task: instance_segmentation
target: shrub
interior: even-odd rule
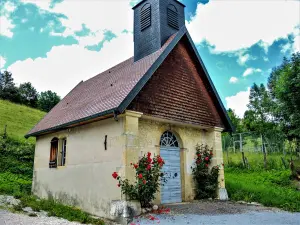
[[[196,194],[195,199],[214,198],[216,197],[216,193],[218,186],[218,182],[219,166],[213,166],[210,171],[209,166],[211,164],[211,160],[213,156],[212,149],[209,149],[207,145],[197,145],[196,148],[195,164],[191,167],[192,169],[193,178],[195,182],[196,186]]]
[[[0,173],[9,172],[15,174],[21,174],[31,179],[32,177],[33,172],[34,150],[34,145],[30,143],[22,142],[17,141],[8,137],[4,138],[0,135],[0,155],[1,153],[0,162]]]
[[[138,200],[141,204],[142,207],[151,207],[151,202],[154,198],[155,193],[158,191],[160,183],[165,181],[164,174],[160,171],[164,164],[164,160],[158,155],[151,158],[151,154],[149,151],[146,157],[145,154],[139,161],[139,162],[135,164],[131,163],[132,166],[135,171],[135,176],[136,180],[132,185],[128,179],[123,179],[115,172],[111,175],[118,180],[118,185],[121,189],[123,194],[130,200]]]

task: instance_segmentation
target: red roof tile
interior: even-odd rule
[[[66,126],[72,122],[80,120],[117,108],[123,101],[131,91],[162,53],[165,49],[172,41],[177,34],[173,34],[160,50],[138,61],[134,62],[133,57],[86,81],[80,83],[72,90],[25,136],[34,136],[48,130]]]

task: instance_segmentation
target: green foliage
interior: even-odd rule
[[[278,207],[285,210],[294,211],[300,211],[300,192],[295,189],[296,188],[291,185],[291,181],[289,179],[290,171],[286,170],[282,171],[242,171],[238,169],[226,168],[225,173],[226,188],[229,194],[230,199],[235,200],[243,200],[249,202],[259,202],[266,206]]]
[[[0,155],[1,153],[0,162],[0,173],[6,173],[6,172],[19,175],[19,174],[31,180],[33,171],[34,148],[34,144],[30,143],[23,142],[19,142],[9,137],[5,138],[5,139],[0,136]]]
[[[272,114],[274,108],[274,104],[272,101],[269,93],[263,84],[259,86],[254,83],[250,90],[248,109],[244,115],[244,124],[248,131],[255,131],[261,134],[266,135],[276,133],[274,132],[275,126]]]
[[[20,84],[19,88],[20,102],[22,104],[35,108],[37,107],[38,99],[38,93],[35,88],[34,88],[30,82],[25,82],[27,83]]]
[[[2,135],[4,131],[4,126],[7,125],[7,132],[8,136],[18,141],[25,142],[24,135],[46,114],[38,110],[21,105],[16,104],[6,101],[0,100],[0,135]],[[36,141],[31,137],[28,142],[34,143]]]
[[[217,193],[218,183],[219,166],[214,166],[210,171],[209,168],[210,163],[211,165],[211,160],[213,156],[212,149],[209,149],[207,145],[197,145],[196,148],[195,164],[191,167],[194,181],[195,181],[196,187],[196,194],[195,199],[215,198]]]
[[[164,160],[158,155],[151,158],[151,154],[152,153],[148,152],[147,156],[144,155],[137,164],[130,163],[135,171],[135,175],[136,181],[132,184],[129,183],[128,179],[123,179],[115,172],[111,175],[118,180],[118,186],[121,187],[122,193],[126,195],[130,200],[138,200],[141,204],[142,207],[151,207],[151,202],[154,198],[155,193],[158,191],[160,183],[165,181],[164,175],[161,171],[161,169],[164,164]]]
[[[0,194],[7,194],[12,195],[16,197],[23,196],[21,195],[28,194],[28,196],[31,192],[31,189],[32,183],[31,179],[25,176],[11,173],[12,172],[3,172],[5,173],[0,172]]]
[[[229,159],[227,158],[227,154],[224,153],[224,162],[226,162],[226,167],[234,169],[235,168],[242,170],[259,171],[264,170],[264,160],[263,155],[262,153],[258,153],[244,152],[245,156],[247,159],[249,164],[249,168],[245,168],[243,165],[242,160],[242,154],[240,153],[228,153]],[[267,170],[284,170],[285,168],[281,158],[283,157],[287,165],[288,165],[290,157],[291,156],[285,156],[285,157],[280,154],[276,154],[275,153],[271,154],[268,154],[267,159]]]
[[[231,121],[233,126],[234,126],[235,130],[235,132],[239,133],[242,132],[243,132],[244,128],[243,126],[242,119],[239,118],[231,108],[230,107],[227,111],[229,117]]]
[[[2,72],[4,73],[0,72],[0,99],[8,100],[14,102],[19,103],[20,98],[19,97],[18,89],[15,85],[14,80],[11,73],[7,71]]]
[[[0,99],[7,100],[11,102],[22,104],[35,108],[38,108],[46,112],[48,112],[60,101],[60,97],[54,92],[50,91],[41,92],[40,96],[30,82],[22,83],[18,88],[15,84],[11,73],[7,71],[3,71],[5,72],[0,72]]]
[[[271,74],[268,81],[268,86],[274,101],[276,102],[276,116],[281,125],[283,130],[290,140],[294,138],[300,140],[300,52],[293,54],[290,60],[284,59],[282,65],[274,69]]]
[[[43,111],[48,112],[60,101],[60,97],[54,92],[50,91],[45,91],[47,92],[41,92],[41,93],[38,100],[38,107]]]

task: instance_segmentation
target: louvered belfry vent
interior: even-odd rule
[[[151,5],[149,4],[145,4],[141,10],[141,16],[140,14],[141,22],[141,31],[142,31],[151,26]]]
[[[178,14],[177,10],[175,6],[171,4],[169,4],[167,9],[167,13],[168,25],[175,29],[179,30],[178,18]]]
[[[139,3],[133,7],[134,13],[134,62],[135,62],[157,51],[166,43],[169,38],[180,30],[185,24],[184,5],[178,0],[139,0]]]

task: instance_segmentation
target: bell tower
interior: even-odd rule
[[[143,0],[133,7],[134,13],[134,61],[137,61],[154,52],[160,49],[164,43],[168,40],[168,38],[178,31],[181,27],[185,25],[185,18],[184,11],[185,5],[176,0]]]

